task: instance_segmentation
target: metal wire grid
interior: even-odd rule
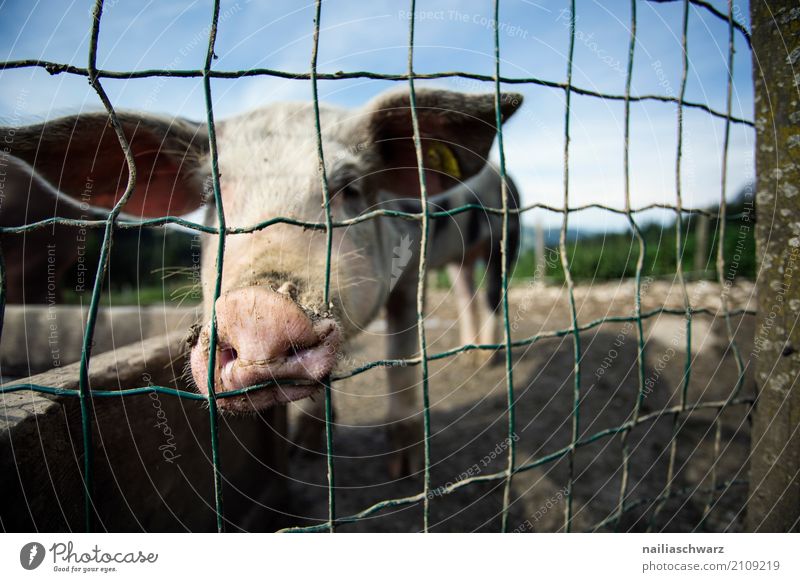
[[[429,531],[430,497],[430,404],[428,390],[428,362],[476,349],[503,349],[505,354],[508,426],[508,456],[505,471],[473,476],[437,489],[444,496],[476,482],[503,482],[502,531],[507,531],[513,475],[568,457],[569,471],[563,529],[571,532],[574,500],[574,458],[578,448],[618,434],[621,440],[622,476],[616,511],[591,529],[617,528],[624,513],[646,505],[652,508],[650,527],[668,499],[701,493],[708,495],[702,520],[712,511],[717,493],[744,482],[739,479],[718,483],[715,467],[721,448],[721,413],[731,405],[750,407],[754,399],[739,397],[746,368],[736,342],[731,317],[756,314],[750,309],[729,309],[724,283],[725,261],[723,244],[717,246],[716,268],[727,335],[737,366],[738,380],[725,400],[689,403],[687,394],[691,370],[691,326],[694,315],[717,316],[711,309],[691,307],[683,272],[681,235],[684,215],[703,215],[718,219],[722,241],[728,218],[725,198],[730,129],[733,123],[753,127],[753,121],[732,116],[734,36],[738,31],[750,47],[750,36],[745,26],[734,19],[731,0],[726,15],[704,0],[683,0],[682,54],[683,60],[680,95],[630,95],[636,42],[637,0],[630,0],[631,21],[625,90],[624,95],[596,92],[572,85],[576,13],[575,0],[570,0],[570,36],[565,83],[536,78],[511,78],[500,76],[499,0],[494,0],[494,75],[488,76],[458,71],[423,74],[414,73],[415,0],[410,0],[408,71],[404,74],[380,74],[364,71],[318,74],[317,65],[322,0],[316,0],[310,73],[295,73],[262,68],[233,71],[212,70],[221,0],[214,0],[206,57],[203,70],[165,70],[119,71],[101,70],[96,67],[98,41],[104,0],[94,0],[88,63],[86,68],[39,60],[0,61],[0,70],[39,67],[53,74],[67,73],[86,77],[107,111],[126,159],[129,175],[126,191],[104,220],[75,220],[56,217],[17,227],[0,227],[0,233],[19,234],[57,223],[81,227],[103,228],[103,243],[84,333],[78,390],[30,384],[0,387],[2,393],[24,390],[79,398],[84,452],[83,472],[85,529],[94,529],[91,405],[94,397],[114,397],[152,392],[207,402],[209,408],[217,531],[225,531],[218,439],[217,398],[232,397],[263,388],[265,384],[215,395],[213,383],[216,351],[216,315],[212,312],[208,396],[158,385],[119,390],[90,389],[88,371],[102,285],[108,266],[110,247],[115,229],[179,224],[196,231],[217,235],[215,300],[220,294],[226,236],[254,232],[279,223],[326,231],[325,303],[330,300],[330,260],[333,229],[384,216],[421,222],[422,232],[417,305],[420,355],[403,360],[377,360],[326,379],[324,383],[328,482],[328,520],[321,524],[283,529],[291,532],[334,531],[337,525],[355,522],[390,507],[423,503],[423,531]],[[503,179],[501,208],[484,208],[473,203],[441,212],[429,212],[416,104],[415,79],[466,78],[493,83],[501,178],[506,175],[500,104],[500,83],[537,85],[565,91],[563,206],[559,207],[538,203],[514,209],[508,207],[508,193]],[[227,228],[221,194],[211,84],[211,78],[238,78],[261,75],[311,81],[316,135],[325,217],[324,224],[278,216],[244,228]],[[420,214],[381,209],[339,222],[332,221],[319,114],[317,80],[354,78],[407,81],[423,209]],[[147,77],[202,77],[207,117],[213,190],[219,225],[215,228],[171,216],[134,221],[118,219],[136,183],[136,164],[118,118],[100,79],[130,79]],[[351,516],[336,515],[331,383],[375,368],[396,365],[420,365],[422,374],[424,449],[423,490],[414,496],[382,500]],[[470,344],[429,355],[424,327],[427,235],[430,220],[476,209],[502,215],[502,301],[504,337],[502,344]],[[546,331],[519,340],[511,340],[508,303],[507,240],[509,215],[538,208],[563,214],[558,250],[566,279],[571,319],[570,328]],[[633,316],[610,316],[579,324],[566,244],[569,214],[591,208],[626,215],[638,245],[635,279],[635,307]],[[572,435],[570,445],[520,465],[516,464],[515,403],[511,349],[531,345],[542,339],[572,335],[574,353]],[[569,174],[571,94],[624,101],[624,210],[600,204],[570,206]],[[639,394],[629,421],[580,438],[581,333],[605,323],[636,322]],[[648,100],[676,104],[678,142],[675,165],[676,205],[653,204],[633,209],[631,203],[629,173],[630,104]],[[683,206],[681,189],[684,108],[694,108],[725,121],[719,213]],[[662,315],[683,316],[686,322],[687,352],[679,405],[643,415],[641,409],[645,384],[643,320]],[[692,4],[728,23],[728,63],[726,110],[722,112],[684,99],[688,69],[688,21]],[[673,210],[676,216],[677,275],[684,300],[684,309],[660,308],[642,311],[641,284],[646,245],[635,215],[654,208]],[[633,427],[670,416],[674,419],[667,477],[661,494],[652,498],[628,500],[631,451],[627,439]],[[677,440],[684,419],[698,410],[716,410],[711,486],[701,490],[698,486],[674,489]],[[0,253],[0,334],[5,310],[6,288],[5,267]]]

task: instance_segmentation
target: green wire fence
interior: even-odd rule
[[[420,74],[414,72],[415,0],[410,1],[408,68],[405,74],[380,74],[364,71],[318,74],[317,67],[322,0],[316,0],[310,73],[300,73],[259,68],[223,72],[212,68],[221,1],[214,0],[205,61],[203,70],[164,70],[116,71],[97,69],[97,49],[104,1],[94,0],[87,68],[40,60],[0,61],[0,70],[41,67],[53,75],[64,73],[86,77],[107,111],[128,165],[129,177],[124,194],[104,220],[47,219],[22,226],[0,228],[0,234],[20,234],[56,224],[103,229],[103,241],[84,334],[77,390],[30,384],[0,386],[2,394],[23,390],[79,398],[82,425],[85,530],[94,530],[92,399],[154,393],[207,402],[210,420],[217,531],[225,531],[220,462],[217,400],[264,389],[266,384],[215,395],[213,383],[216,351],[216,314],[212,314],[207,396],[164,386],[149,386],[118,390],[90,389],[88,373],[102,286],[108,268],[110,247],[116,229],[151,227],[174,224],[217,236],[215,299],[220,295],[226,237],[251,233],[279,223],[325,231],[327,256],[324,295],[326,305],[330,297],[330,261],[333,230],[384,216],[420,222],[422,230],[417,301],[419,356],[402,360],[376,360],[328,378],[324,388],[325,403],[328,521],[311,526],[287,528],[293,532],[334,531],[338,525],[353,523],[390,507],[423,503],[423,531],[429,531],[431,489],[430,412],[428,363],[471,350],[504,350],[506,371],[508,455],[505,470],[472,476],[436,489],[443,496],[478,482],[503,482],[501,530],[507,531],[513,475],[567,458],[569,472],[563,527],[566,532],[573,528],[575,457],[577,449],[620,434],[622,465],[621,483],[615,513],[590,529],[618,528],[623,515],[642,506],[652,507],[650,527],[668,499],[701,493],[708,496],[702,519],[714,508],[716,495],[745,482],[735,479],[719,483],[714,465],[721,452],[721,413],[730,406],[751,407],[754,399],[740,396],[746,367],[735,339],[731,318],[738,315],[755,315],[751,309],[729,309],[724,286],[726,262],[722,243],[717,248],[716,269],[721,291],[721,309],[739,377],[728,397],[720,401],[688,402],[691,367],[692,318],[696,316],[717,316],[712,310],[691,306],[682,265],[682,226],[685,215],[703,215],[719,219],[720,236],[724,239],[729,140],[732,123],[752,127],[752,121],[732,116],[734,36],[740,33],[750,47],[750,36],[746,27],[735,19],[732,0],[725,14],[703,0],[683,0],[681,85],[679,95],[634,95],[630,93],[637,37],[637,1],[630,0],[630,34],[624,95],[604,93],[575,86],[572,81],[576,15],[575,0],[569,2],[570,19],[566,82],[500,75],[500,0],[494,0],[494,74],[489,76],[457,71]],[[439,212],[429,211],[416,103],[415,80],[455,77],[493,83],[501,178],[507,176],[500,109],[500,84],[524,84],[563,90],[565,98],[563,169],[563,203],[561,207],[538,203],[510,209],[506,184],[502,181],[502,208],[485,208],[471,204]],[[325,221],[318,223],[277,216],[246,228],[227,228],[220,187],[211,80],[262,76],[311,81]],[[407,81],[423,211],[419,214],[380,209],[338,222],[332,221],[319,111],[317,81],[356,78]],[[208,126],[213,192],[219,226],[211,227],[172,216],[135,221],[119,219],[137,181],[136,164],[118,117],[101,83],[105,79],[132,79],[151,77],[202,77]],[[331,383],[378,368],[398,365],[420,366],[422,379],[424,442],[424,471],[422,491],[412,496],[382,500],[351,516],[336,515]],[[502,215],[502,283],[503,343],[466,345],[437,353],[428,353],[424,326],[427,240],[430,220],[474,209]],[[522,214],[535,208],[562,214],[559,248],[568,293],[571,327],[543,332],[513,341],[509,324],[507,242],[510,214]],[[569,214],[592,208],[625,215],[638,245],[635,279],[635,303],[633,316],[612,316],[579,323],[567,249]],[[535,345],[541,339],[571,336],[574,354],[571,443],[561,449],[521,464],[517,463],[512,348]],[[572,94],[624,102],[624,210],[600,204],[571,206],[569,174],[571,103]],[[638,395],[629,421],[581,438],[580,421],[581,381],[581,334],[603,323],[635,322],[637,335]],[[675,161],[676,205],[655,204],[633,208],[630,193],[629,155],[631,103],[652,101],[675,104],[677,115],[677,151]],[[684,109],[696,109],[725,121],[719,212],[684,207],[681,192]],[[687,345],[680,404],[643,415],[641,406],[645,395],[645,343],[643,321],[663,314],[685,318]],[[689,66],[688,25],[692,6],[728,23],[727,94],[725,112],[684,99]],[[683,298],[683,309],[661,308],[643,312],[641,298],[646,243],[635,215],[656,208],[674,211],[676,218],[677,275]],[[651,498],[629,500],[631,450],[627,438],[634,427],[671,417],[673,421],[666,481],[660,494]],[[685,419],[697,411],[716,411],[711,486],[674,489],[677,441]],[[0,255],[0,334],[6,299],[5,266]]]

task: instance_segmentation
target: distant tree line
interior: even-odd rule
[[[630,228],[627,232],[594,234],[573,237],[567,244],[570,270],[574,279],[580,281],[617,279],[635,276],[640,245]],[[727,207],[726,229],[722,243],[726,265],[724,276],[731,279],[737,277],[754,278],[756,270],[754,233],[756,213],[751,189],[744,189]],[[697,215],[684,215],[681,233],[683,265],[684,272],[695,278],[716,279],[716,266],[717,250],[720,243],[720,221],[715,218],[702,218]],[[677,264],[676,230],[678,222],[674,220],[670,224],[652,223],[639,226],[647,249],[643,266],[643,276],[664,277],[676,273]],[[552,243],[546,248],[544,265],[539,268],[539,274],[554,282],[563,282],[564,275],[561,263],[557,256],[557,245]],[[528,248],[522,253],[514,271],[514,279],[533,277],[537,270],[535,249]],[[718,215],[719,208],[712,208],[710,212]]]
[[[192,292],[191,288],[199,281],[199,241],[195,234],[164,227],[158,228],[121,229],[115,231],[110,253],[109,266],[104,283],[104,302],[111,297],[113,304],[125,304],[175,302],[182,297],[191,304],[199,301],[199,290]],[[82,291],[77,268],[69,269],[62,282],[65,300],[74,303],[89,301],[99,260],[102,240],[101,231],[94,230],[87,237],[84,262],[88,275]]]

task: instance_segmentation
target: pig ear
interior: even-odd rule
[[[486,163],[497,130],[494,94],[468,94],[437,89],[421,88],[416,91],[416,106],[426,173],[426,183],[429,194],[440,192],[477,173]],[[381,186],[403,196],[419,196],[419,186],[416,154],[413,139],[413,131],[409,91],[384,93],[366,107],[364,124],[367,142],[373,144],[379,156]],[[523,96],[517,93],[500,93],[501,121],[505,122],[522,104]]]
[[[0,128],[0,133],[6,144],[11,144],[10,153],[31,165],[35,172],[62,193],[93,206],[111,208],[125,194],[128,178],[128,168],[117,136],[106,113],[91,113],[61,118],[36,125],[17,128]],[[208,140],[204,126],[178,119],[169,119],[129,112],[118,112],[118,117],[134,157],[137,174],[135,190],[122,210],[128,214],[148,217],[185,214],[201,205],[203,198],[203,177],[202,166],[208,150]]]

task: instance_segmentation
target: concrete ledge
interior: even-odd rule
[[[114,531],[215,531],[209,416],[205,402],[164,395],[146,394],[134,396],[94,398],[92,421],[94,453],[95,506],[98,530]],[[0,395],[0,497],[0,528],[6,531],[83,531],[82,439],[78,398],[71,396],[48,397],[28,390]],[[261,415],[220,418],[220,447],[227,526],[228,530],[269,531],[286,525],[280,511],[287,501],[287,452],[285,408],[275,408]],[[89,381],[93,389],[121,389],[153,384],[185,389],[181,378],[186,360],[182,331],[135,344],[92,358]],[[74,390],[79,385],[77,363],[12,383],[32,383]]]
[[[0,343],[0,372],[3,376],[24,377],[79,361],[88,310],[88,306],[7,305]],[[167,334],[176,331],[185,331],[200,318],[199,308],[169,308],[162,306],[136,307],[138,306],[103,308],[99,309],[95,332],[93,354],[99,354],[149,338]]]

